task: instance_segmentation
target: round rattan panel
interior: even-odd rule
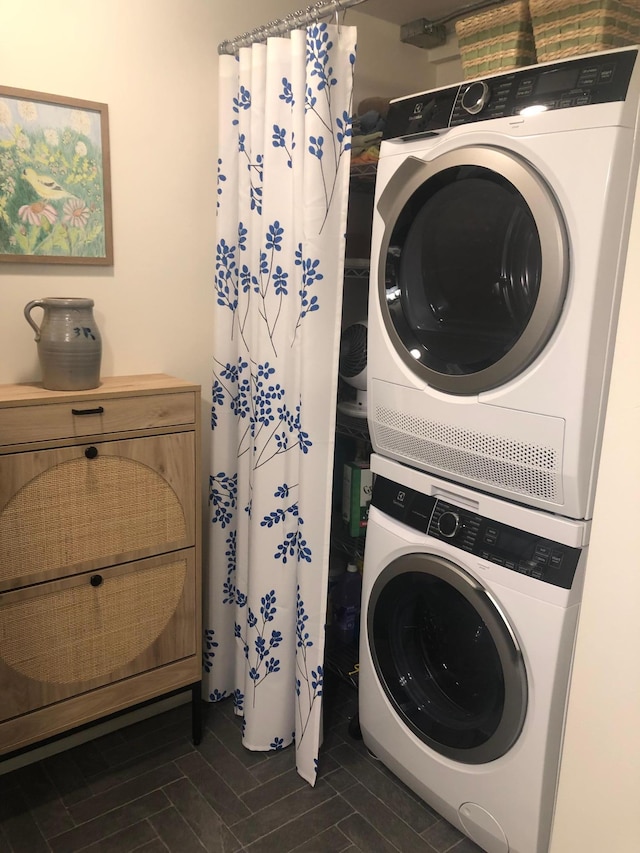
[[[174,613],[181,597],[186,577],[187,563],[183,558],[168,564],[136,570],[104,580],[100,586],[93,587],[86,576],[79,585],[10,604],[2,608],[2,642],[0,653],[4,662],[21,674],[40,682],[62,684],[86,681],[108,675],[134,660],[158,638]]]
[[[127,553],[183,539],[186,535],[185,514],[176,493],[163,477],[145,464],[124,457],[104,455],[94,459],[79,458],[63,462],[43,472],[22,487],[7,504],[0,516],[0,580],[40,572],[44,567],[55,568],[78,564],[86,560]]]

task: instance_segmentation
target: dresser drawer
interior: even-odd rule
[[[91,442],[74,446],[0,456],[0,591],[107,566],[193,545],[196,534],[195,436],[193,432],[179,432],[141,438]]]
[[[157,394],[119,398],[86,397],[79,401],[1,408],[0,413],[0,444],[8,445],[70,438],[143,429],[159,428],[195,424],[195,394],[189,392]]]
[[[196,570],[194,550],[190,549],[157,557],[6,593],[0,595],[0,623],[3,627],[0,648],[0,682],[3,686],[3,699],[0,705],[0,721],[37,709],[197,654],[198,649],[197,624],[194,615],[196,604]]]

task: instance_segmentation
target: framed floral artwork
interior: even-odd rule
[[[0,262],[113,265],[113,256],[108,121],[108,107],[104,104],[0,86]]]

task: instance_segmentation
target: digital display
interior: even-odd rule
[[[519,532],[514,529],[501,527],[498,540],[498,546],[513,555],[517,555],[521,558],[527,558],[530,554],[532,550],[531,545],[531,536]]]
[[[536,94],[545,94],[553,92],[562,92],[572,89],[576,86],[579,70],[573,68],[562,69],[541,74],[538,80],[536,88]]]

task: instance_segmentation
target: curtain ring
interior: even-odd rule
[[[339,36],[340,34],[340,26],[339,13],[341,6],[340,0],[333,0],[333,3],[335,11],[335,25],[337,29]]]

